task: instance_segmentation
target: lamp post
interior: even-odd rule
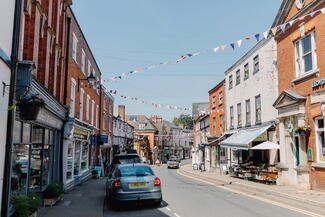
[[[90,83],[97,81],[96,80],[96,78],[93,74],[92,72],[86,79],[82,79],[78,78],[78,93],[80,90],[80,81],[86,80]]]

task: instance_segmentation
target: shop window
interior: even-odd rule
[[[317,161],[320,163],[325,163],[325,133],[324,122],[324,118],[321,118],[316,120],[316,124],[317,140],[316,139],[317,145],[316,144],[317,151]]]
[[[254,71],[253,72],[254,74],[258,72],[259,70],[259,55],[255,56],[253,60],[254,62]]]
[[[30,144],[15,144],[13,147],[13,163],[12,167],[11,186],[11,194],[14,195],[26,194],[27,192],[27,185],[29,166],[28,167],[29,161],[29,150]]]
[[[69,143],[68,145],[67,156],[66,173],[66,180],[68,181],[72,180],[73,176],[73,154],[74,150],[73,147],[73,143]]]
[[[316,70],[317,66],[316,57],[316,47],[315,36],[315,32],[312,32],[299,40],[295,43],[296,49],[296,67],[297,77],[300,77],[313,71]]]
[[[83,142],[82,145],[82,149],[81,164],[81,171],[87,170],[88,168],[88,144],[87,142]]]
[[[75,141],[75,147],[74,162],[74,175],[76,176],[80,174],[80,166],[81,150],[81,141]]]
[[[13,142],[16,143],[20,143],[22,138],[21,139],[22,135],[22,122],[16,121],[15,119],[13,127]]]

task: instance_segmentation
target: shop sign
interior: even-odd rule
[[[52,127],[57,129],[61,129],[63,125],[63,122],[59,119],[57,118],[48,111],[47,110],[43,108],[40,112],[38,116],[36,121],[41,124]]]
[[[313,161],[313,152],[312,148],[308,148],[307,151],[307,160],[309,161]]]
[[[77,129],[75,129],[74,132],[74,138],[85,140],[89,139],[88,138],[88,132]]]
[[[318,87],[324,85],[325,83],[325,79],[321,79],[321,80],[316,81],[312,83],[312,88]]]
[[[98,134],[97,141],[97,142],[102,143],[108,143],[109,140],[108,135],[104,135],[100,134],[99,136]]]

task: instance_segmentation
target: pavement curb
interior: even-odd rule
[[[247,184],[246,184],[239,182],[232,182],[232,185],[238,185],[247,187],[251,189],[265,192],[272,195],[279,196],[294,200],[301,202],[307,203],[309,204],[316,205],[321,207],[325,207],[325,203],[320,202],[318,201],[307,199],[302,198],[290,195],[290,194],[283,193],[278,191],[270,190],[263,188],[261,188]],[[201,178],[203,181],[202,177],[203,178],[213,181],[220,182],[223,184],[225,184],[229,183],[224,180],[216,178],[212,178],[201,175],[191,172],[187,171],[182,168],[185,166],[181,166],[179,170],[179,172],[184,174],[192,176],[197,178]]]

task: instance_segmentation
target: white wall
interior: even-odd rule
[[[3,174],[4,172],[5,147],[6,141],[7,116],[8,102],[8,92],[3,94],[2,89],[2,82],[9,84],[10,80],[10,69],[0,58],[0,82],[1,86],[0,97],[0,124],[1,122],[0,129],[0,201],[2,201]],[[15,2],[14,0],[1,0],[0,3],[0,47],[5,53],[9,58],[11,55],[11,51],[13,31],[14,12]]]
[[[226,92],[227,110],[226,114],[227,124],[227,129],[230,130],[230,107],[234,106],[234,128],[237,128],[237,104],[241,102],[242,114],[242,127],[245,127],[246,123],[246,110],[245,106],[246,100],[250,99],[251,107],[251,126],[255,125],[256,121],[255,110],[255,96],[261,94],[261,121],[262,123],[275,120],[277,116],[277,110],[272,106],[278,95],[278,74],[276,64],[276,44],[273,38],[266,40],[263,46],[259,48],[242,60],[237,66],[226,72]],[[259,55],[259,71],[255,74],[253,74],[253,58],[257,55]],[[244,65],[249,62],[249,78],[244,81]],[[240,84],[236,86],[236,71],[240,68],[241,79]],[[229,75],[232,75],[233,79],[233,88],[229,90]]]

